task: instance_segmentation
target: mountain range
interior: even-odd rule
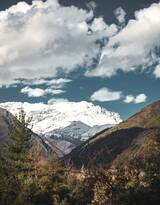
[[[32,128],[33,132],[40,136],[44,140],[46,144],[52,146],[56,146],[59,157],[68,153],[77,146],[91,137],[105,129],[114,126],[122,121],[118,113],[111,112],[105,109],[88,102],[83,101],[81,102],[63,102],[55,103],[50,105],[41,103],[34,103],[36,104],[27,103],[13,102],[1,103],[0,107],[7,110],[15,116],[19,111],[23,109],[26,114],[26,117],[31,119],[31,123],[30,127]]]
[[[78,104],[79,109],[76,114],[74,114],[78,121],[74,121],[76,119],[72,117],[73,121],[67,124],[67,116],[64,120],[65,112],[69,116],[69,109],[59,110],[59,116],[55,119],[63,119],[58,123],[66,121],[66,127],[62,125],[58,128],[56,125],[57,121],[53,122],[54,116],[53,111],[58,112],[55,108],[59,107],[59,105],[50,105],[38,104],[41,108],[41,113],[36,103],[32,108],[32,104],[8,103],[1,105],[7,109],[0,108],[0,140],[2,141],[5,139],[9,132],[10,125],[15,119],[14,115],[10,114],[22,108],[26,111],[25,109],[29,107],[27,114],[28,117],[33,115],[32,123],[37,122],[35,129],[38,129],[43,121],[52,122],[54,125],[52,130],[51,127],[51,123],[41,128],[49,127],[49,129],[43,129],[46,131],[46,136],[33,133],[33,137],[36,145],[40,148],[40,152],[47,157],[52,153],[58,154],[61,158],[61,162],[66,163],[71,163],[71,165],[77,169],[81,168],[83,166],[87,167],[98,166],[106,166],[108,167],[118,165],[124,166],[136,156],[147,156],[153,148],[155,148],[160,139],[160,100],[146,107],[131,117],[127,120],[122,122],[118,114],[110,112],[95,106],[92,104],[84,102]],[[97,119],[99,119],[98,126],[95,125]],[[12,105],[9,112],[7,106]],[[114,123],[116,123],[111,127],[106,127]],[[76,108],[73,105],[77,106],[73,102],[72,107]],[[111,123],[107,124],[110,118]],[[65,153],[61,148],[66,149]],[[62,110],[66,110],[62,114]],[[79,120],[83,118],[83,122]],[[105,125],[101,125],[103,121]],[[86,107],[88,111],[86,114]],[[90,126],[88,122],[92,123]],[[16,108],[18,104],[19,108]],[[80,104],[83,107],[79,107]]]

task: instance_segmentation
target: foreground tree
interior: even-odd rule
[[[88,199],[85,188],[84,183],[80,180],[77,179],[76,175],[73,170],[60,166],[57,159],[54,156],[43,165],[41,165],[37,150],[35,146],[33,146],[34,136],[32,132],[28,127],[30,121],[26,120],[25,112],[21,111],[17,119],[12,126],[11,132],[6,143],[4,144],[4,148],[0,155],[0,204],[3,205],[80,205],[84,205],[88,203]]]
[[[22,197],[23,189],[26,189],[27,186],[30,186],[32,177],[34,172],[34,168],[33,159],[32,159],[30,150],[31,150],[32,131],[28,128],[29,121],[26,121],[25,116],[25,114],[22,110],[19,114],[17,121],[16,118],[12,124],[12,126],[11,131],[9,135],[8,139],[4,145],[1,155],[0,166],[1,166],[0,173],[0,196],[1,202],[0,204],[6,204],[4,205],[11,204],[31,204],[27,201],[23,203]],[[30,201],[30,196],[23,196],[23,198],[27,197]],[[22,203],[18,202],[22,200]]]

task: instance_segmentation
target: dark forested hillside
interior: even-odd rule
[[[152,104],[148,106],[127,120],[112,128],[106,130],[102,132],[75,149],[67,156],[65,157],[65,161],[68,160],[74,166],[79,168],[83,165],[88,166],[101,165],[105,165],[110,166],[116,159],[116,163],[120,158],[126,158],[122,156],[124,152],[126,157],[128,155],[127,159],[130,158],[130,154],[135,152],[138,153],[145,154],[149,146],[158,140],[157,136],[160,136],[160,101]],[[144,153],[141,151],[144,150]]]

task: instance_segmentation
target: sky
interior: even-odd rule
[[[52,103],[64,101],[88,101],[112,111],[118,112],[124,120],[145,106],[155,101],[159,100],[160,94],[159,90],[160,86],[160,2],[155,0],[97,0],[93,1],[87,0],[60,0],[34,1],[2,0],[0,6],[0,102],[16,101],[36,103],[41,102],[52,104]]]

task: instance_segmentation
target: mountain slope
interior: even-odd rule
[[[157,138],[155,137],[158,135],[160,139],[160,101],[152,104],[148,106],[127,120],[112,128],[106,130],[95,136],[72,151],[69,155],[65,157],[65,160],[70,161],[74,166],[79,168],[83,165],[87,166],[96,165],[106,165],[110,166],[112,164],[116,161],[120,162],[120,160],[117,160],[123,158],[124,163],[128,158],[128,156],[132,156],[132,154],[141,153],[140,150],[143,150],[143,148],[148,149],[148,145],[147,140],[153,139],[156,143]],[[135,149],[139,149],[136,152]]]
[[[4,148],[3,147],[3,145],[8,138],[10,134],[10,131],[11,133],[13,128],[14,130],[14,124],[17,123],[18,123],[18,126],[21,126],[21,124],[11,113],[4,109],[0,108],[0,149]],[[42,157],[47,157],[52,153],[57,153],[57,147],[55,146],[48,145],[44,140],[44,139],[33,132],[32,133],[32,141],[33,145]]]
[[[15,119],[13,115],[10,114],[7,110],[0,108],[0,141],[1,141],[0,145],[2,145],[2,143],[8,135],[9,133],[9,129],[11,126],[11,125]]]

